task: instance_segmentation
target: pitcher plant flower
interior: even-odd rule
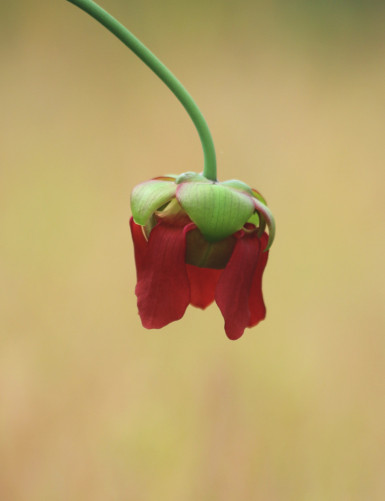
[[[215,301],[224,317],[226,333],[229,339],[235,340],[241,337],[246,327],[253,327],[266,317],[266,311],[262,290],[262,278],[275,232],[274,218],[261,194],[241,181],[235,179],[222,182],[217,181],[215,150],[211,134],[206,121],[190,94],[169,70],[128,30],[109,14],[91,0],[68,0],[88,13],[115,35],[141,59],[163,81],[179,100],[193,121],[201,140],[204,158],[204,168],[201,174],[191,172],[154,178],[138,185],[132,190],[130,227],[133,241],[137,276],[136,294],[139,314],[144,327],[158,329],[182,318],[188,305],[204,309]]]
[[[131,204],[133,216],[130,222],[134,245],[137,274],[136,294],[138,299],[138,307],[143,326],[147,328],[160,328],[182,317],[189,304],[204,309],[215,300],[225,320],[225,330],[228,337],[234,340],[241,336],[245,328],[254,326],[264,319],[266,312],[262,292],[262,276],[268,257],[268,249],[274,237],[274,224],[272,216],[261,195],[240,181],[213,182],[198,174],[187,173],[182,175],[157,178],[140,184],[132,191]],[[266,225],[269,229],[269,238],[265,230]]]

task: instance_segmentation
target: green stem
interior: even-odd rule
[[[204,156],[204,168],[203,175],[210,180],[216,181],[216,156],[212,137],[206,121],[193,99],[181,83],[153,53],[135,37],[132,33],[92,0],[67,0],[76,5],[102,24],[138,56],[167,86],[179,100],[186,110],[193,122],[199,134],[202,145]]]

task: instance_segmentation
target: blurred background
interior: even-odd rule
[[[56,501],[239,500],[278,501],[379,501],[385,499],[385,368],[384,172],[385,98],[385,3],[372,1],[196,0],[106,0],[101,4],[151,48],[188,88],[208,121],[216,145],[220,179],[238,178],[263,192],[277,220],[277,236],[263,280],[268,319],[233,343],[225,337],[221,314],[214,304],[205,313],[190,307],[182,320],[156,332],[141,328],[134,292],[136,280],[129,226],[129,192],[137,183],[168,172],[201,171],[203,159],[198,135],[185,111],[166,87],[125,46],[78,8],[63,0],[2,2],[0,16],[0,481],[0,500]]]

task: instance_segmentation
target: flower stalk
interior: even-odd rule
[[[160,78],[179,100],[191,118],[196,128],[200,138],[203,150],[204,158],[204,163],[203,176],[212,181],[217,181],[216,166],[216,157],[213,139],[205,119],[194,100],[182,84],[162,62],[139,40],[125,27],[112,16],[92,0],[66,0],[80,8],[104,26],[130,49]]]

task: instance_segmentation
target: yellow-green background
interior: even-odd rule
[[[226,340],[222,318],[215,304],[204,312],[189,307],[183,319],[159,331],[143,330],[136,312],[134,258],[128,229],[130,189],[139,182],[164,173],[203,169],[199,139],[185,111],[161,82],[133,54],[96,22],[65,0],[17,1],[0,4],[0,499],[6,501],[228,501],[382,501],[385,497],[385,401],[384,145],[385,141],[385,12],[384,2],[344,1],[238,1],[104,0],[103,5],[146,43],[185,84],[204,113],[216,143],[220,179],[239,178],[263,192],[277,220],[277,237],[263,281],[268,319],[236,342]]]

